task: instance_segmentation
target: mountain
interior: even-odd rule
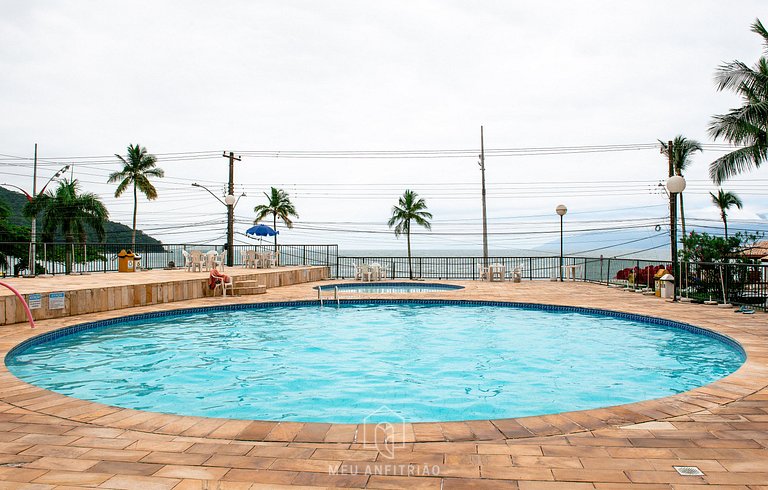
[[[0,201],[5,202],[11,210],[9,221],[13,224],[30,228],[30,220],[22,214],[22,209],[27,200],[24,194],[0,187]],[[124,224],[111,221],[105,222],[105,232],[106,234],[105,243],[110,244],[118,244],[124,247],[131,242],[132,229]],[[138,230],[137,229],[136,240],[137,245],[161,246],[162,242]],[[93,231],[89,228],[87,242],[98,242],[98,239]],[[63,241],[63,237],[57,236],[55,241]],[[39,231],[39,221],[38,223],[38,233]]]

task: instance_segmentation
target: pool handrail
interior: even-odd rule
[[[27,302],[21,294],[14,288],[8,284],[4,282],[0,281],[0,285],[5,287],[12,291],[21,302],[26,312],[31,328],[35,328],[35,324],[33,319],[32,314]]]

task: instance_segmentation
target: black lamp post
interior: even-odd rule
[[[560,282],[563,282],[563,217],[567,212],[567,208],[564,204],[559,204],[556,209],[556,213],[560,216],[560,255],[559,268]]]

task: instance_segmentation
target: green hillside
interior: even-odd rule
[[[22,209],[27,200],[23,193],[16,192],[0,187],[0,201],[5,202],[11,210],[9,221],[13,224],[29,228],[30,224],[30,220],[22,215]],[[106,234],[105,243],[110,244],[130,244],[132,231],[130,227],[122,224],[111,221],[105,222],[105,230]],[[136,241],[137,245],[162,245],[162,242],[137,230]],[[92,230],[88,230],[88,242],[93,243],[99,241],[96,235]],[[63,241],[63,237],[58,236],[55,241]],[[0,236],[0,241],[4,239]]]

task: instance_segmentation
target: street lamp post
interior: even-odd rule
[[[556,207],[556,212],[560,217],[560,251],[559,268],[560,282],[563,282],[563,217],[567,212],[567,206],[561,204]]]
[[[44,193],[47,186],[70,168],[70,165],[66,165],[51,176],[39,192],[37,192],[37,145],[35,145],[35,161],[33,175],[33,188],[31,195],[22,188],[16,185],[4,183],[0,185],[7,187],[11,187],[20,190],[25,196],[30,203],[39,195]],[[36,216],[32,216],[30,222],[30,239],[28,261],[29,270],[27,275],[33,278],[36,274],[36,243],[37,237]]]
[[[225,196],[223,200],[209,189],[201,184],[193,183],[192,186],[201,188],[205,190],[215,198],[222,204],[227,207],[227,266],[232,267],[234,263],[234,252],[233,248],[234,244],[234,210],[241,197],[245,196],[245,192],[241,196],[236,198],[231,192]]]
[[[683,192],[686,186],[686,182],[683,176],[677,175],[672,175],[666,182],[666,187],[670,195],[670,239],[672,266],[673,284],[673,294],[672,301],[675,302],[677,301],[676,291],[680,283],[678,270],[677,237],[676,220],[677,222],[677,195]]]

